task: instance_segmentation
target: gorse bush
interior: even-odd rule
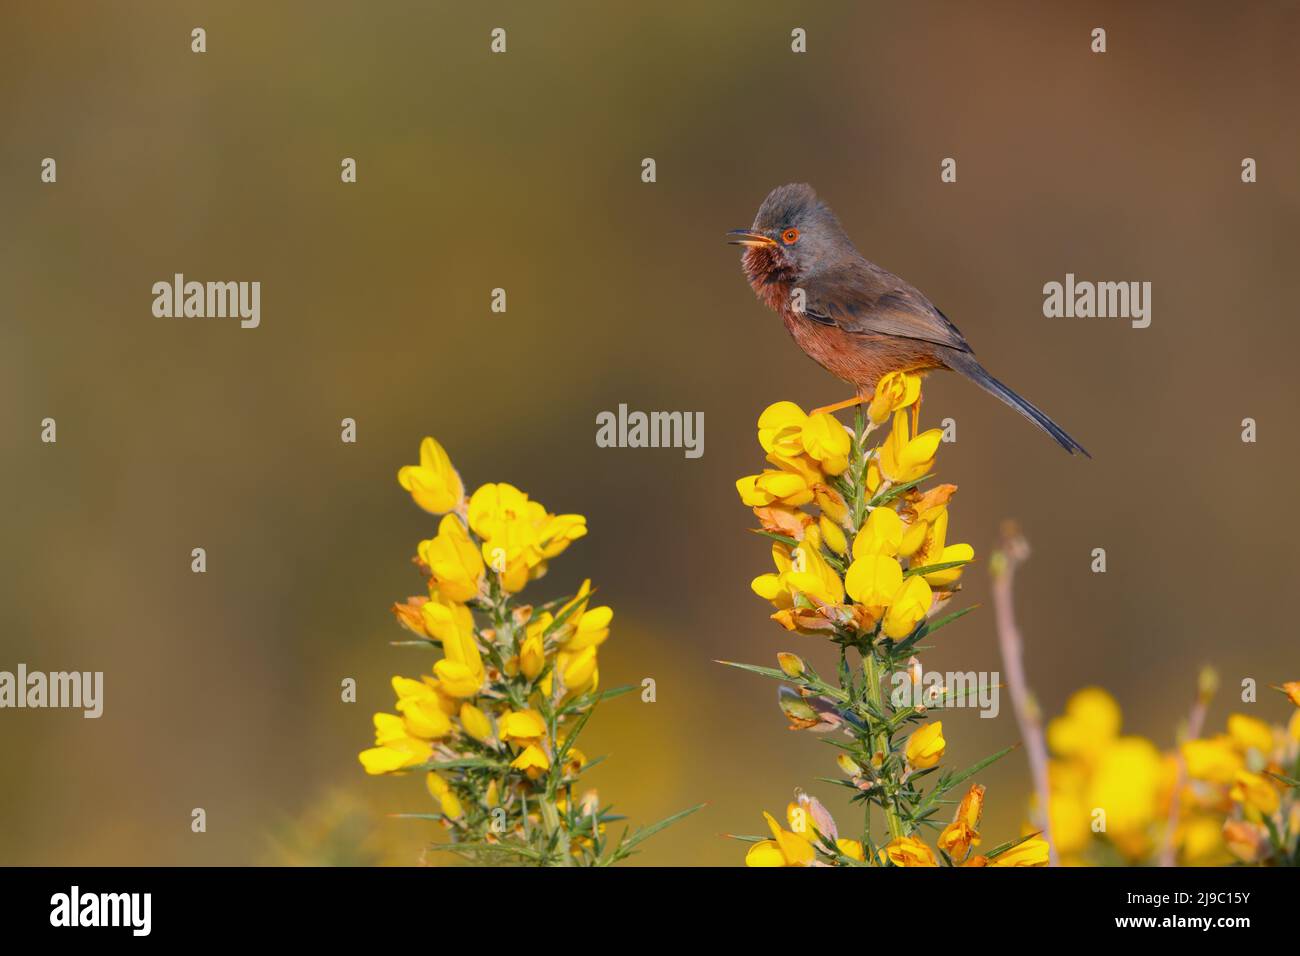
[[[397,480],[423,510],[442,516],[434,536],[419,543],[415,563],[426,580],[427,592],[392,606],[398,622],[414,636],[403,643],[442,652],[429,671],[418,678],[392,677],[397,712],[374,714],[375,746],[359,753],[361,764],[369,774],[421,772],[438,811],[400,815],[439,822],[450,838],[441,846],[475,862],[605,866],[628,857],[646,837],[696,808],[611,840],[606,828],[619,819],[593,790],[577,791],[582,774],[594,764],[576,745],[597,703],[630,691],[631,686],[599,691],[598,650],[608,639],[613,613],[608,606],[592,606],[594,590],[586,580],[576,593],[535,606],[521,602],[516,595],[547,572],[548,563],[588,532],[584,516],[553,513],[511,484],[484,484],[466,498],[461,479],[441,445],[431,437],[422,440],[419,464],[400,469]]]
[[[1285,727],[1241,713],[1229,714],[1224,731],[1202,735],[1199,726],[1218,680],[1208,670],[1202,675],[1198,698],[1179,747],[1163,752],[1154,742],[1142,736],[1122,733],[1122,714],[1116,699],[1099,687],[1082,688],[1069,699],[1063,713],[1048,723],[1047,740],[1051,753],[1048,796],[1051,834],[1064,863],[1073,865],[1226,864],[1297,865],[1300,861],[1300,796],[1296,793],[1300,771],[1300,709],[1293,709]],[[1276,688],[1294,704],[1300,707],[1300,681]]]
[[[957,486],[943,483],[927,488],[942,435],[936,428],[918,433],[921,380],[913,374],[893,373],[882,378],[864,415],[860,409],[852,430],[827,413],[806,414],[790,401],[769,406],[758,420],[758,439],[770,468],[737,481],[739,496],[760,521],[760,533],[772,539],[773,571],[754,578],[752,590],[775,607],[771,618],[788,631],[832,642],[840,650],[837,673],[823,678],[796,653],[779,653],[778,668],[733,664],[783,683],[778,699],[792,729],[824,732],[837,749],[838,776],[828,782],[851,792],[851,802],[863,808],[861,829],[840,828],[820,801],[800,790],[787,808],[785,825],[765,813],[772,838],[749,837],[748,865],[1005,866],[1047,865],[1048,845],[1036,833],[989,848],[979,832],[985,789],[970,779],[1011,747],[957,773],[941,766],[946,747],[942,710],[964,703],[945,692],[920,694],[922,643],[966,612],[943,613],[975,551],[967,544],[949,542],[949,507]],[[902,703],[886,698],[882,686],[900,674],[919,691]],[[873,445],[872,433],[888,423],[888,432]]]

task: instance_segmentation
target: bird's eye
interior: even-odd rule
[[[783,232],[781,237],[783,242],[787,245],[792,245],[799,239],[799,229],[791,227],[787,229]]]

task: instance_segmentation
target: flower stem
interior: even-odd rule
[[[1042,838],[1049,844],[1049,866],[1059,866],[1059,859],[1051,831],[1051,797],[1048,770],[1049,760],[1039,707],[1028,689],[1023,660],[1023,639],[1015,620],[1014,610],[1013,585],[1016,569],[1029,555],[1028,543],[1013,522],[1004,522],[1001,532],[1001,542],[990,563],[995,621],[1001,656],[1005,667],[1015,715],[1026,751],[1039,806]]]
[[[889,757],[889,737],[888,728],[881,722],[878,729],[871,734],[871,744],[873,753],[882,753],[882,805],[891,839],[897,839],[904,836],[902,824],[895,805],[892,789],[885,786],[884,773]],[[878,713],[883,714],[883,697],[879,664],[873,647],[868,649],[864,657],[864,667],[866,675],[868,699]]]

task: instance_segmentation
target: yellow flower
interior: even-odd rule
[[[836,476],[841,474],[848,468],[848,457],[851,447],[851,440],[843,425],[829,413],[819,413],[808,418],[801,429],[801,439],[804,449],[810,457],[817,461],[825,475]]]
[[[770,813],[764,812],[764,817],[774,838],[753,843],[747,853],[745,860],[746,866],[760,867],[810,866],[815,861],[816,851],[808,841],[793,833],[782,829],[776,820]]]
[[[792,592],[798,591],[819,604],[839,605],[844,602],[845,594],[844,585],[838,574],[822,556],[819,545],[820,535],[814,535],[810,532],[801,545],[790,552],[791,568],[785,575],[785,582]]]
[[[409,735],[405,721],[396,715],[377,712],[373,718],[376,734],[376,747],[360,752],[359,758],[366,772],[373,775],[390,773],[426,762],[432,755],[432,746],[426,741]]]
[[[924,545],[930,533],[930,523],[925,520],[917,519],[910,524],[906,525],[898,550],[898,555],[903,558],[911,559]]]
[[[462,631],[472,631],[474,626],[472,614],[466,606],[445,598],[439,593],[421,605],[420,611],[424,631],[430,637],[442,643],[446,643],[450,636]]]
[[[903,867],[937,867],[938,863],[933,853],[927,845],[917,837],[897,837],[884,847],[880,852],[882,860],[887,858],[893,865]]]
[[[914,575],[906,580],[892,598],[883,622],[883,632],[889,637],[896,639],[907,637],[929,612],[933,598],[931,587],[922,575]]]
[[[823,520],[827,519],[842,526],[846,521],[848,516],[848,504],[839,492],[823,483],[818,482],[813,485],[814,501],[823,514]]]
[[[1277,790],[1264,776],[1243,770],[1236,773],[1230,793],[1231,799],[1242,806],[1248,818],[1258,823],[1262,816],[1270,816],[1279,810],[1280,798]]]
[[[444,514],[458,507],[464,496],[463,483],[442,446],[433,437],[425,437],[420,444],[420,464],[404,466],[398,471],[398,480],[401,486],[410,493],[417,504],[426,511],[436,514]]]
[[[965,858],[972,846],[979,846],[981,839],[977,829],[980,823],[985,789],[982,785],[975,784],[970,787],[960,803],[954,815],[953,822],[944,828],[937,841],[939,847],[953,859],[959,861]]]
[[[547,728],[545,720],[539,712],[530,709],[506,713],[500,723],[500,731],[503,739],[517,743],[528,744],[537,742],[546,735]]]
[[[1053,752],[1066,757],[1094,754],[1109,744],[1118,734],[1121,723],[1120,709],[1112,696],[1101,688],[1089,687],[1076,692],[1068,701],[1063,715],[1050,721],[1047,728],[1047,740]]]
[[[591,646],[577,652],[564,651],[557,655],[557,668],[561,674],[567,691],[574,694],[594,690],[598,682],[597,656],[595,647]]]
[[[845,591],[857,602],[871,608],[880,608],[886,606],[903,585],[903,574],[901,566],[895,558],[881,555],[866,554],[855,559],[847,571],[844,582]]]
[[[542,632],[543,628],[534,629],[530,627],[520,649],[519,660],[520,670],[528,680],[534,680],[543,669],[545,665],[545,656]]]
[[[1089,783],[1087,799],[1090,807],[1102,808],[1106,814],[1107,833],[1113,840],[1143,831],[1156,817],[1162,777],[1162,758],[1156,747],[1148,740],[1136,736],[1120,738],[1102,752]]]
[[[451,720],[442,709],[433,691],[430,688],[427,696],[401,698],[397,701],[396,708],[405,718],[406,725],[411,735],[427,740],[440,738],[451,732]]]
[[[536,744],[528,744],[510,764],[511,768],[523,771],[531,779],[535,779],[550,768],[550,759],[544,750]]]
[[[438,534],[434,538],[420,542],[418,549],[419,559],[430,568],[433,583],[441,595],[452,601],[467,602],[478,595],[484,568],[482,558],[458,516],[449,514],[440,521]]]
[[[872,456],[868,462],[865,480],[865,486],[868,494],[874,496],[878,493],[883,481],[878,456]]]
[[[473,697],[479,692],[485,679],[485,671],[473,631],[453,619],[448,627],[443,643],[444,658],[435,663],[434,671],[438,678],[440,688],[450,696],[459,699]]]
[[[903,522],[896,512],[890,508],[881,506],[872,510],[855,538],[853,545],[853,555],[855,559],[873,555],[894,556],[898,554],[904,535]]]
[[[735,483],[743,503],[751,507],[761,507],[777,504],[794,508],[810,503],[814,498],[813,483],[801,475],[786,471],[768,469],[758,475],[743,477]]]
[[[823,412],[809,417],[794,403],[783,401],[768,406],[760,416],[758,422],[758,441],[769,455],[769,460],[786,470],[803,470],[797,462],[804,453],[817,463],[819,469],[827,475],[836,476],[846,470],[851,443],[845,428],[831,415]]]
[[[578,514],[559,514],[557,515],[548,515],[539,532],[540,544],[540,555],[543,560],[548,560],[557,556],[567,549],[569,544],[587,535],[586,517]]]
[[[1231,784],[1239,770],[1243,769],[1243,760],[1235,748],[1231,738],[1224,734],[1214,738],[1189,740],[1183,744],[1181,750],[1188,774],[1191,778],[1217,784]]]
[[[571,652],[575,652],[599,646],[607,639],[613,614],[612,608],[606,606],[603,606],[584,611],[578,618],[573,633],[564,643],[564,650]]]
[[[499,574],[502,587],[512,593],[518,591],[530,580],[544,574],[546,561],[560,554],[570,543],[586,534],[586,518],[580,515],[550,515],[541,503],[530,499],[527,494],[507,483],[490,484],[479,487],[470,498],[467,515],[470,527],[482,540],[481,554],[486,564]]]
[[[530,500],[528,495],[508,482],[483,484],[471,496],[467,512],[470,527],[482,540],[504,539],[513,533],[522,535],[529,531],[534,532],[521,544],[531,544],[538,524],[545,519],[545,509],[541,504]]]
[[[818,527],[823,543],[834,553],[841,556],[845,555],[848,549],[847,539],[843,529],[825,514],[819,516]]]
[[[463,816],[463,808],[459,799],[446,781],[435,772],[431,771],[426,778],[426,786],[432,797],[439,802],[441,811],[445,817],[455,820]]]
[[[864,849],[863,844],[859,841],[846,838],[840,838],[835,841],[837,849],[845,856],[861,862],[865,860]]]
[[[1049,799],[1049,816],[1052,837],[1060,854],[1065,855],[1083,851],[1092,838],[1091,823],[1091,807],[1087,806],[1081,790],[1086,782],[1076,767],[1063,764],[1059,761],[1052,761],[1049,767],[1049,778],[1052,784]],[[1060,781],[1063,776],[1072,778],[1068,785],[1062,786]]]
[[[808,416],[797,405],[788,401],[781,401],[768,406],[760,415],[758,421],[758,440],[765,452],[777,454],[786,457],[793,457],[803,452],[802,431]]]
[[[394,676],[393,688],[399,700],[395,707],[404,719],[407,735],[425,740],[434,740],[451,733],[451,721],[447,698],[438,687],[400,676]]]
[[[1026,867],[1047,866],[1049,862],[1049,845],[1045,840],[1036,837],[1028,839],[1007,851],[988,861],[988,867]]]
[[[968,544],[945,545],[948,522],[948,512],[945,508],[940,510],[933,522],[929,524],[922,545],[913,556],[911,566],[920,567],[962,561],[971,561],[974,556],[973,548]],[[960,567],[928,573],[924,575],[927,582],[936,587],[942,587],[953,583],[959,579],[964,569]]]
[[[944,754],[946,743],[942,735],[942,721],[935,721],[920,727],[909,736],[905,750],[908,763],[916,769],[927,769],[936,765]]]
[[[472,739],[485,744],[493,739],[493,730],[491,722],[485,713],[477,707],[465,701],[461,706],[459,712],[459,718],[462,728]]]
[[[1266,755],[1271,752],[1273,745],[1273,729],[1264,721],[1241,714],[1231,714],[1227,721],[1228,732],[1234,743],[1242,750],[1255,749]]]
[[[880,470],[884,477],[895,483],[903,483],[917,479],[929,473],[933,465],[935,455],[942,436],[942,430],[931,429],[910,440],[906,411],[900,410],[895,412],[890,434],[880,447],[879,458]]]
[[[789,571],[792,565],[788,547],[775,541],[772,547],[773,561],[777,568],[777,573],[768,573],[755,577],[751,583],[751,590],[760,597],[771,602],[779,608],[787,608],[791,606],[792,600],[784,579],[785,573]]]
[[[914,404],[920,398],[921,388],[921,376],[904,372],[891,372],[880,378],[876,385],[873,397],[868,407],[868,416],[873,425],[881,425],[893,413]]]
[[[1226,847],[1223,836],[1222,817],[1216,814],[1199,813],[1182,822],[1176,839],[1180,848],[1183,862],[1187,865],[1222,865],[1232,861],[1225,858]]]
[[[584,579],[577,593],[556,612],[555,618],[564,618],[565,624],[561,627],[561,632],[573,626],[573,622],[579,620],[586,611],[592,588],[590,579]]]

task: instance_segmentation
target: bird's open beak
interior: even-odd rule
[[[750,247],[776,246],[776,240],[760,233],[744,229],[736,229],[728,232],[728,243]]]

